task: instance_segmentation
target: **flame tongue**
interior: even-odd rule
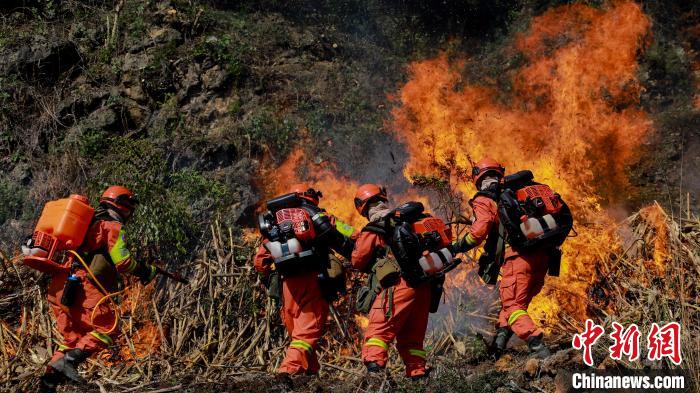
[[[525,65],[510,71],[504,76],[513,91],[506,92],[490,87],[466,83],[460,71],[465,69],[466,60],[450,61],[444,53],[434,59],[414,63],[409,66],[410,79],[399,93],[400,104],[393,112],[393,126],[398,137],[406,143],[410,157],[404,172],[407,177],[417,174],[436,174],[443,168],[452,168],[457,173],[469,173],[470,162],[487,155],[502,161],[510,172],[529,168],[536,174],[536,180],[550,185],[571,205],[577,216],[579,236],[568,240],[565,246],[565,258],[561,279],[550,281],[543,295],[536,298],[532,308],[539,318],[555,320],[560,308],[580,317],[586,314],[585,290],[594,273],[594,262],[599,253],[618,246],[612,218],[601,208],[601,203],[619,201],[618,191],[629,185],[623,169],[652,128],[646,113],[638,109],[641,87],[635,76],[637,68],[636,58],[651,24],[637,4],[625,0],[600,11],[581,4],[557,7],[534,19],[528,31],[518,36],[511,51],[519,52],[526,61]],[[472,184],[462,183],[458,189],[469,196],[474,192]]]

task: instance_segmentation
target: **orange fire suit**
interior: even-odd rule
[[[278,370],[279,373],[298,374],[302,373],[313,374],[318,373],[320,366],[315,354],[316,345],[322,336],[325,329],[325,324],[329,314],[329,305],[327,301],[322,295],[317,271],[309,271],[286,277],[282,281],[283,306],[281,312],[281,318],[292,340],[287,350],[286,355]],[[254,266],[256,270],[266,276],[270,274],[272,269],[273,258],[267,249],[261,245],[254,258]]]
[[[105,295],[93,282],[84,268],[80,267],[74,273],[81,281],[82,289],[77,294],[70,309],[60,304],[68,274],[54,275],[48,288],[48,300],[56,318],[57,328],[62,335],[64,340],[52,357],[50,364],[61,358],[68,349],[78,348],[89,353],[95,353],[113,344],[114,340],[118,337],[120,331],[117,327],[110,332],[115,323],[116,315],[109,300],[100,301]],[[156,275],[156,268],[149,264],[139,264],[132,257],[126,245],[125,233],[120,222],[113,220],[98,220],[92,224],[79,251],[84,256],[102,254],[106,260],[113,264],[117,272],[124,273],[138,274],[145,283],[151,281]],[[99,301],[100,303],[97,310],[93,312]],[[115,288],[104,288],[111,291]],[[89,264],[90,259],[84,261]]]
[[[399,353],[406,366],[406,374],[409,378],[426,374],[426,352],[423,347],[423,343],[427,329],[431,298],[431,282],[425,282],[414,288],[410,287],[402,277],[398,284],[390,288],[384,289],[379,293],[372,306],[369,316],[369,324],[365,332],[365,342],[362,349],[362,358],[365,363],[373,362],[384,368],[387,362],[389,345],[396,339]],[[386,247],[386,243],[381,235],[368,231],[362,231],[357,237],[352,255],[352,266],[361,271],[367,271],[375,258],[377,250]]]
[[[527,312],[528,307],[532,299],[541,291],[548,268],[548,254],[546,250],[532,250],[524,252],[519,252],[509,247],[505,252],[504,264],[501,269],[502,278],[499,290],[502,306],[499,316],[498,327],[509,327],[521,339],[525,340],[529,337],[541,334],[542,330],[537,327]],[[480,244],[488,237],[495,225],[499,223],[497,204],[493,199],[482,195],[477,195],[471,202],[475,218],[465,238],[467,245],[474,247]]]
[[[291,338],[291,342],[278,372],[292,374],[316,374],[320,367],[315,353],[315,349],[325,329],[325,325],[329,315],[329,304],[322,294],[319,282],[319,271],[309,271],[283,277],[282,282],[282,303],[281,318]],[[269,251],[261,244],[254,258],[254,269],[264,276],[271,274],[274,260]],[[331,215],[328,215],[339,234],[346,238],[351,238],[355,236],[351,227]]]

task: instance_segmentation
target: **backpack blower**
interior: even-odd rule
[[[94,214],[94,210],[88,203],[88,199],[83,195],[72,194],[67,198],[46,202],[32,236],[22,248],[23,254],[23,264],[44,273],[53,274],[68,274],[73,261],[73,253],[69,253],[68,260],[63,263],[58,262],[59,252],[75,251],[83,242]]]

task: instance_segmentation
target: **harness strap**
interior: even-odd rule
[[[387,309],[385,313],[385,320],[387,320],[391,318],[393,314],[394,303],[393,305],[394,294],[393,287],[389,287],[385,292],[388,292],[388,298],[389,296],[387,307]]]

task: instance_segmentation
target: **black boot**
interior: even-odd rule
[[[369,373],[378,373],[382,371],[384,369],[380,365],[374,362],[367,362],[369,363],[365,363],[366,368]]]
[[[499,359],[506,349],[509,341],[513,334],[512,330],[506,327],[498,327],[493,341],[490,349],[495,359]]]
[[[548,348],[543,341],[543,335],[542,333],[536,336],[532,336],[527,339],[527,342],[531,357],[541,359],[548,358],[551,354]]]
[[[63,375],[59,373],[54,370],[50,370],[45,373],[40,379],[40,393],[55,393],[58,386],[62,383],[64,379]]]
[[[77,370],[78,366],[90,355],[81,349],[72,349],[65,352],[63,357],[49,365],[55,370],[74,382],[81,384],[85,383],[85,381],[79,374]]]

